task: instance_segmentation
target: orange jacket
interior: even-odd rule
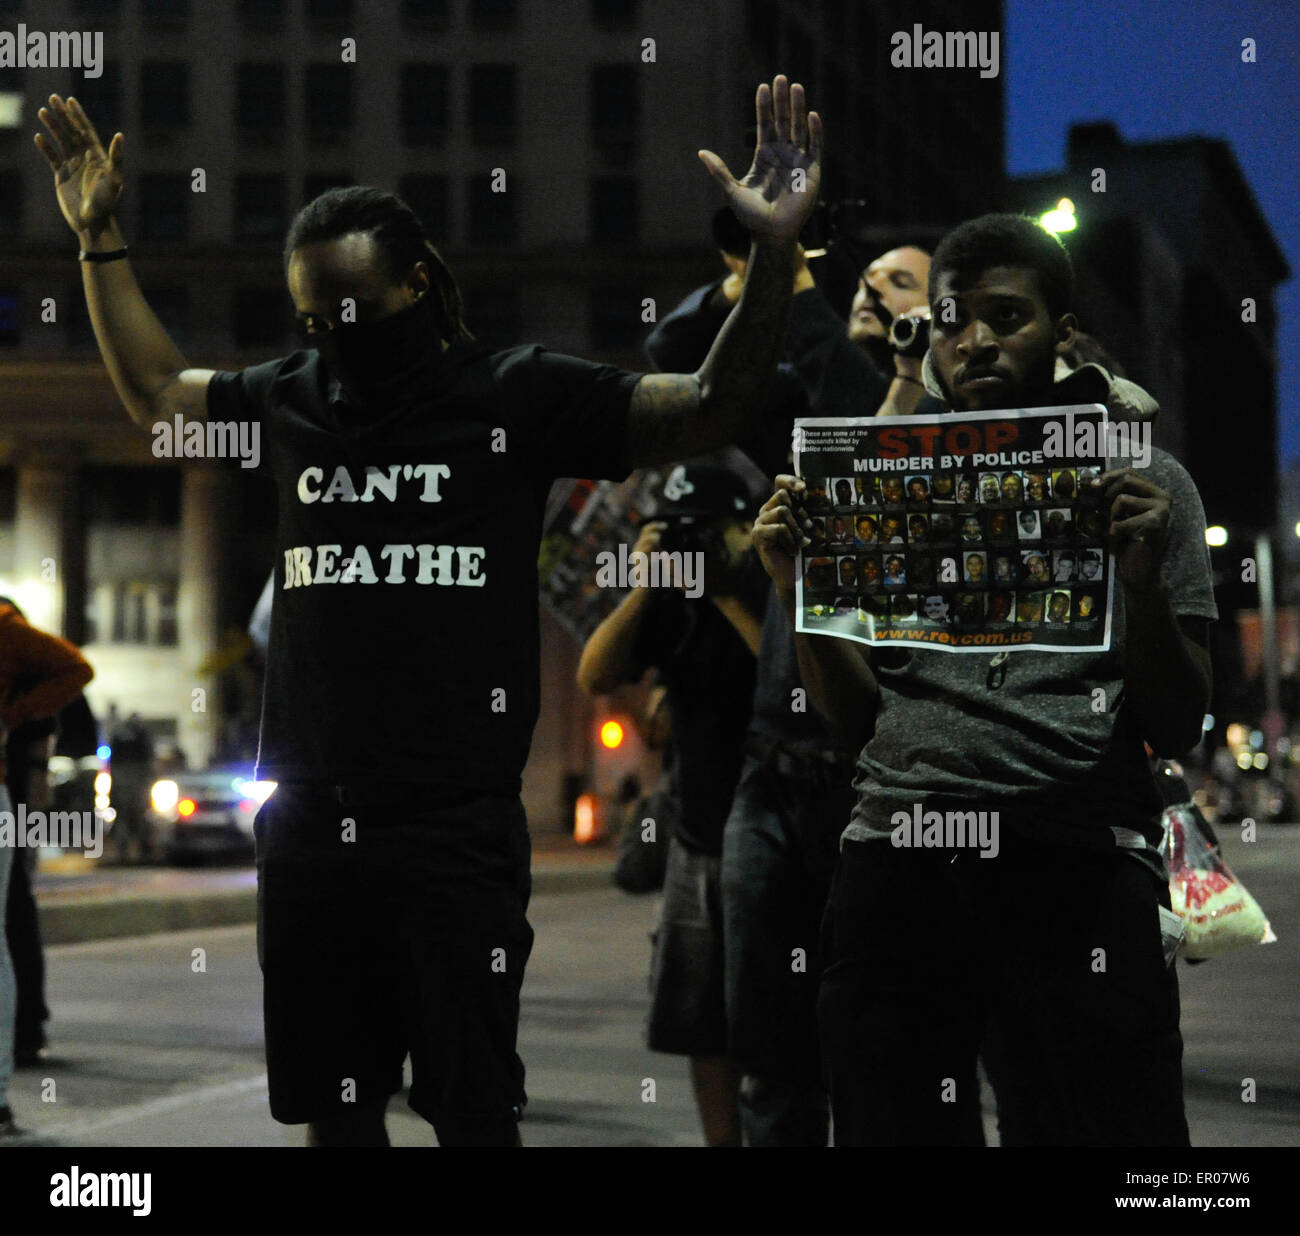
[[[52,716],[74,700],[94,675],[94,670],[72,643],[30,626],[12,605],[0,605],[0,723],[8,730],[30,721]],[[4,777],[3,744],[0,740],[0,781]]]

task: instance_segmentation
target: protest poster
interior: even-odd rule
[[[1080,501],[1080,483],[1107,470],[1109,435],[1128,425],[1108,426],[1106,408],[1096,405],[887,418],[800,418],[795,428],[795,469],[806,482],[805,509],[813,523],[812,543],[799,553],[796,630],[851,639],[872,646],[915,644],[958,653],[1005,647],[1062,652],[1103,651],[1110,647],[1114,584],[1114,558],[1107,548],[1105,518],[1096,505]]]
[[[597,569],[599,554],[636,543],[643,522],[654,517],[661,504],[666,473],[658,469],[642,469],[623,482],[576,480],[549,504],[538,560],[540,590],[543,603],[567,632],[583,645],[602,620],[617,606],[626,591],[600,586]]]

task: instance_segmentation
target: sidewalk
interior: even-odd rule
[[[35,888],[45,943],[49,945],[145,935],[208,926],[229,926],[256,922],[256,875],[252,866],[199,868],[121,867],[74,855],[41,865]],[[588,890],[609,885],[615,859],[612,843],[581,847],[566,834],[533,834],[533,896]]]

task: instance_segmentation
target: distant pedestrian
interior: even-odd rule
[[[113,822],[119,861],[125,863],[130,862],[132,853],[141,864],[154,858],[152,837],[147,815],[150,788],[154,773],[154,745],[148,730],[139,714],[132,712],[128,719],[109,734],[111,783],[110,801],[116,814]]]
[[[71,643],[31,627],[13,603],[0,597],[0,738],[28,723],[52,716],[77,696],[94,675],[90,665]],[[0,1141],[20,1134],[7,1102],[7,1087],[13,1070],[17,985],[7,934],[0,934]],[[0,845],[0,904],[7,904],[10,876],[16,845]],[[0,812],[12,813],[14,805],[7,787],[0,783]],[[4,769],[0,767],[0,782],[4,779]]]

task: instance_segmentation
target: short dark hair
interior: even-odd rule
[[[300,209],[289,228],[283,255],[286,270],[293,252],[304,245],[333,240],[356,232],[371,235],[385,256],[389,278],[400,283],[418,261],[428,264],[436,295],[434,306],[441,333],[450,342],[474,340],[464,321],[463,299],[452,275],[412,209],[396,195],[371,186],[354,186],[329,189]]]
[[[1067,251],[1059,239],[1028,216],[1005,213],[991,213],[963,223],[947,234],[936,248],[930,269],[928,295],[931,305],[936,303],[940,277],[951,275],[959,285],[967,284],[992,266],[1029,267],[1036,272],[1038,285],[1050,317],[1055,320],[1070,311],[1073,299],[1073,268]]]

